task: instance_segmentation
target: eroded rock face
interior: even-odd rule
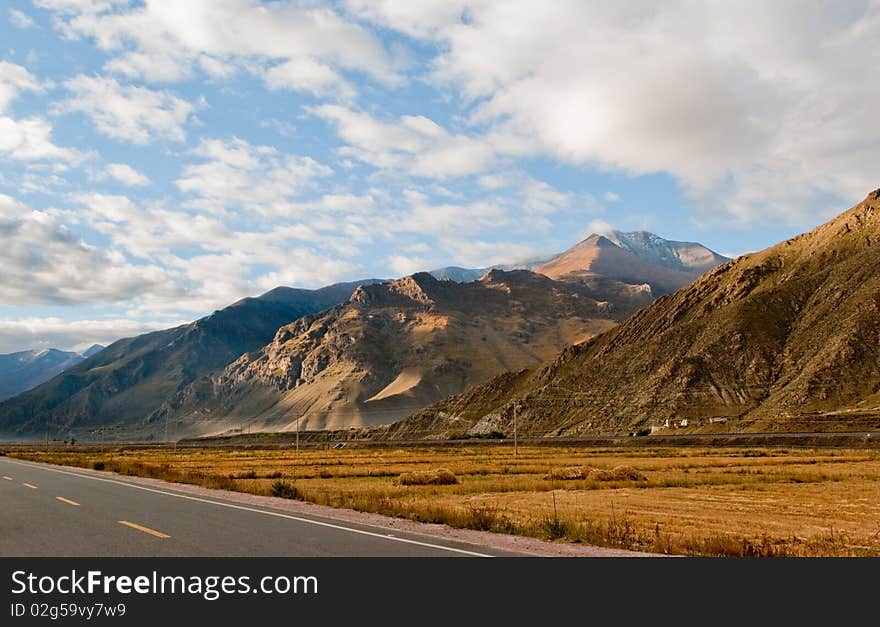
[[[265,348],[243,356],[210,379],[212,383],[197,382],[163,409],[176,419],[221,422],[232,417],[256,419],[261,429],[287,429],[299,419],[301,428],[345,427],[393,422],[420,408],[508,370],[537,365],[566,345],[583,341],[614,326],[644,302],[628,295],[613,302],[596,299],[589,285],[557,282],[531,271],[492,271],[475,282],[462,284],[437,280],[427,273],[358,288],[347,303],[281,328]],[[195,390],[210,390],[209,396]]]
[[[880,189],[857,206],[816,229],[768,249],[719,266],[674,294],[662,297],[618,327],[586,343],[567,349],[542,368],[498,379],[431,407],[394,427],[400,436],[439,430],[468,428],[489,416],[503,415],[507,431],[514,402],[522,404],[520,429],[529,436],[625,433],[640,427],[687,419],[689,425],[713,429],[812,430],[880,426]]]

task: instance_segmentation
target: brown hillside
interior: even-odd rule
[[[163,407],[151,420],[181,422],[181,433],[217,433],[243,424],[254,430],[286,430],[299,429],[339,428],[392,422],[434,402],[485,381],[501,372],[537,366],[565,346],[580,342],[609,329],[644,303],[641,294],[614,304],[597,300],[585,285],[560,283],[528,271],[491,271],[479,281],[464,284],[437,280],[426,273],[358,289],[348,303],[281,328],[271,343],[259,351],[245,355],[217,374],[196,381]]]
[[[648,283],[656,294],[665,294],[676,290],[693,281],[700,273],[668,268],[654,263],[623,248],[602,235],[594,234],[536,270],[535,271],[557,280],[580,280],[601,277],[629,284]]]
[[[510,431],[514,403],[520,404],[520,432],[535,436],[619,433],[687,418],[690,426],[710,430],[848,430],[880,425],[880,193],[878,189],[855,207],[809,233],[715,268],[687,287],[659,299],[620,326],[582,345],[570,347],[539,369],[506,375],[434,406],[394,426],[394,437],[492,429]]]

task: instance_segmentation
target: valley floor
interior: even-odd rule
[[[720,448],[680,447],[633,448],[562,446],[521,446],[516,457],[512,446],[463,443],[457,446],[304,448],[226,449],[196,448],[59,448],[48,451],[18,446],[5,450],[10,457],[96,469],[261,495],[281,497],[450,526],[618,548],[672,554],[726,556],[880,556],[880,450],[730,447]],[[449,469],[457,482],[450,485],[402,485],[401,474],[425,472],[429,479],[437,469]]]

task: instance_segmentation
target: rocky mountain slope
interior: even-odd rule
[[[441,282],[424,272],[403,279],[359,288],[347,303],[281,328],[269,345],[236,361],[216,375],[199,379],[162,407],[153,420],[181,422],[181,433],[219,433],[229,429],[276,430],[340,428],[391,422],[427,405],[506,371],[537,365],[567,345],[577,343],[614,326],[642,303],[635,302],[609,303],[594,299],[586,286],[556,282],[530,271],[491,271],[474,283]]]
[[[246,352],[256,350],[271,340],[280,326],[346,301],[362,282],[332,285],[315,291],[280,287],[256,298],[247,298],[190,324],[119,341],[34,389],[0,403],[0,433],[15,435],[44,432],[48,423],[53,430],[66,433],[71,429],[86,430],[97,425],[120,424],[138,427],[167,400],[195,379],[223,367]]]
[[[604,289],[609,297],[649,286],[654,295],[661,295],[682,287],[710,269],[729,260],[699,243],[667,240],[647,231],[624,232],[612,230],[601,234],[594,234],[561,254],[552,257],[528,259],[518,263],[476,269],[453,266],[433,270],[429,273],[437,279],[464,282],[476,280],[491,269],[509,270],[520,269],[532,270],[558,280],[576,280],[590,283],[593,289]]]
[[[39,385],[77,364],[104,347],[95,345],[82,354],[54,349],[21,351],[15,353],[0,355],[0,401],[7,399]]]
[[[729,260],[698,244],[669,241],[647,232],[625,233],[614,231],[606,235],[594,234],[547,263],[534,270],[556,280],[596,281],[601,279],[615,281],[629,285],[649,285],[655,296],[672,292],[690,283],[707,270]]]
[[[687,424],[687,429],[720,430],[842,430],[880,427],[880,193],[879,189],[854,208],[810,232],[712,269],[691,285],[658,300],[616,328],[581,345],[570,347],[538,369],[505,374],[479,387],[435,405],[392,427],[391,438],[497,430],[510,432],[514,406],[519,408],[519,432],[533,436],[623,433],[651,426]]]
[[[603,235],[618,246],[655,264],[674,270],[680,270],[690,273],[702,274],[718,265],[731,260],[698,243],[667,240],[650,232],[644,231],[624,232],[613,230]]]

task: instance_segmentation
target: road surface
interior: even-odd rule
[[[159,556],[304,556],[467,557],[512,556],[516,553],[405,532],[389,534],[388,529],[255,507],[211,497],[202,498],[168,489],[149,487],[114,477],[97,477],[72,470],[0,457],[0,556],[84,556],[88,557]]]

